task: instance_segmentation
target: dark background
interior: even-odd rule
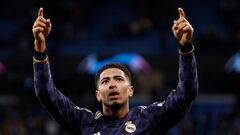
[[[213,0],[209,1],[205,0],[170,0],[166,1],[154,0],[117,0],[113,1],[109,0],[60,0],[56,1],[52,0],[8,0],[0,2],[0,135],[40,135],[45,134],[50,135],[61,134],[65,134],[51,118],[41,106],[34,94],[32,61],[33,53],[33,46],[32,25],[36,18],[39,7],[44,7],[44,18],[50,18],[53,26],[52,31],[47,40],[47,51],[50,59],[53,76],[56,85],[61,91],[78,105],[82,107],[86,107],[94,111],[101,109],[101,105],[96,101],[95,97],[94,76],[83,71],[79,71],[78,66],[89,54],[97,54],[99,61],[109,58],[118,53],[137,53],[144,57],[151,66],[151,72],[147,73],[133,72],[136,94],[131,100],[131,106],[140,105],[140,104],[147,105],[157,100],[162,101],[172,89],[176,87],[177,82],[178,60],[178,42],[175,40],[171,30],[173,20],[178,18],[178,13],[177,8],[182,7],[185,11],[186,17],[194,28],[194,34],[193,43],[196,49],[195,53],[197,58],[200,88],[199,91],[199,98],[194,104],[190,113],[185,119],[168,133],[174,135],[182,134],[187,135],[193,135],[197,134],[202,135],[236,135],[240,134],[239,106],[237,101],[240,87],[240,75],[232,68],[226,70],[226,64],[231,57],[239,51],[240,47],[240,15],[239,17],[240,3],[238,0]]]

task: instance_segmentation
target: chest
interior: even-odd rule
[[[132,119],[128,119],[120,121],[100,121],[96,123],[93,127],[89,127],[88,125],[88,130],[85,129],[83,135],[88,134],[89,134],[89,131],[93,131],[91,133],[91,135],[142,135],[148,135],[150,130],[149,131],[150,124],[148,120],[146,119],[140,119],[134,118]]]

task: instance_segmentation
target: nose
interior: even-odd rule
[[[116,83],[113,81],[111,81],[109,86],[109,90],[110,89],[116,88]]]

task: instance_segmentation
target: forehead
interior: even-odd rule
[[[109,77],[117,76],[121,76],[125,78],[125,75],[123,71],[117,68],[109,68],[105,70],[100,74],[99,80],[100,79],[101,81],[102,78]]]

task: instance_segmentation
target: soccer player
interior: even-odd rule
[[[172,30],[175,37],[180,42],[179,51],[179,78],[177,87],[169,95],[164,102],[156,102],[148,106],[139,106],[129,109],[129,97],[134,95],[134,89],[131,83],[131,76],[127,68],[120,64],[111,63],[104,66],[100,69],[96,75],[96,99],[102,103],[102,112],[99,111],[94,113],[87,109],[76,106],[73,102],[61,93],[55,86],[51,75],[50,66],[46,52],[46,43],[45,41],[51,30],[52,25],[49,19],[45,19],[43,15],[43,8],[39,8],[38,17],[33,26],[32,30],[35,41],[34,42],[34,48],[35,52],[33,57],[34,79],[35,91],[38,98],[42,104],[63,128],[72,135],[143,135],[158,135],[166,133],[169,129],[179,122],[189,110],[192,102],[196,98],[198,91],[198,82],[196,64],[194,53],[194,47],[191,42],[193,34],[193,29],[192,27],[185,17],[185,14],[182,8],[178,8],[179,18],[173,22]]]

